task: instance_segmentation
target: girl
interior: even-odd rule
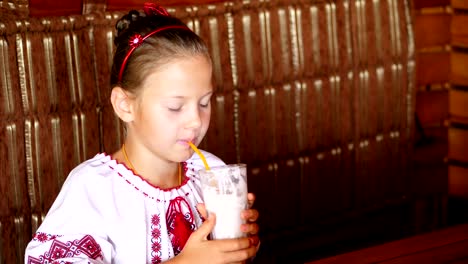
[[[115,41],[116,47],[111,76],[112,91],[111,102],[115,113],[126,125],[126,139],[121,149],[111,155],[102,153],[76,167],[67,178],[57,198],[31,242],[26,247],[25,263],[236,263],[245,261],[256,254],[259,242],[258,238],[257,211],[252,209],[245,210],[241,216],[248,222],[239,228],[249,235],[245,238],[221,240],[207,240],[216,220],[214,214],[204,221],[206,214],[202,201],[197,171],[203,167],[203,163],[190,147],[188,142],[199,144],[207,131],[210,119],[210,101],[213,93],[211,60],[205,43],[180,20],[170,16],[165,9],[153,4],[145,4],[144,13],[132,11],[119,20],[116,26],[118,32]],[[211,153],[203,152],[210,166],[225,164]],[[249,193],[249,203],[253,204],[254,196]]]

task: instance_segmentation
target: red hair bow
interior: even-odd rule
[[[170,16],[170,15],[165,8],[161,6],[154,3],[145,3],[143,9],[146,15],[149,16],[155,15]]]

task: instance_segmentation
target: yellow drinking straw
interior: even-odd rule
[[[188,141],[188,143],[193,150],[199,155],[203,162],[206,170],[209,171],[210,169],[210,167],[209,167],[205,157],[204,156],[200,151],[192,142]]]

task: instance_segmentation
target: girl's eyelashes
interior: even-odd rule
[[[167,109],[172,112],[178,112],[182,110],[183,105],[178,106],[174,105],[170,106],[167,106]]]
[[[205,108],[209,107],[210,105],[210,101],[206,102],[208,103],[200,103],[200,107]]]
[[[186,104],[192,104],[189,102],[177,102],[179,103],[173,102],[175,103],[168,103],[166,106],[167,109],[172,112],[178,112],[182,111],[182,110]],[[207,108],[210,107],[211,101],[211,96],[208,98],[204,98],[198,102],[199,107],[203,108]]]
[[[169,111],[174,112],[180,112],[182,108],[181,107],[179,108],[168,108]]]
[[[179,112],[181,111],[183,107],[182,106],[180,107],[167,107],[169,111],[174,112]],[[199,103],[200,107],[204,108],[208,108],[210,106],[210,102],[209,102],[205,104],[200,103],[200,105]]]
[[[201,99],[204,99],[200,101],[200,105],[202,108],[206,108],[210,106],[211,100],[211,95],[213,94],[210,94],[206,97]]]

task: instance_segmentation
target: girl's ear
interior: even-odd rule
[[[132,103],[133,101],[125,90],[120,87],[114,87],[112,90],[110,98],[114,111],[121,120],[127,123],[133,121],[133,107]]]

